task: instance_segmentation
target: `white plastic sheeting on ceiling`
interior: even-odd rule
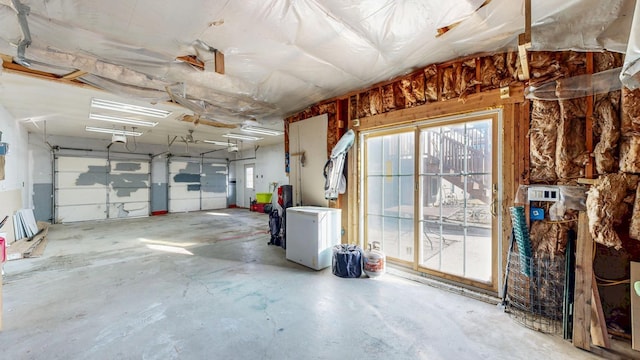
[[[198,0],[183,2],[164,0],[22,0],[0,0],[0,53],[18,56],[17,45],[24,37],[17,14],[16,3],[30,7],[27,22],[33,43],[25,50],[25,58],[36,69],[43,66],[87,71],[81,80],[112,92],[150,101],[169,100],[167,88],[179,88],[186,105],[210,118],[226,123],[238,123],[253,119],[272,121],[316,102],[395,77],[426,65],[476,53],[515,49],[518,34],[524,31],[524,0],[444,0],[438,1],[346,0]],[[634,0],[613,0],[604,2],[597,0],[534,0],[532,11],[534,49],[557,50],[561,49],[626,51]],[[199,70],[175,59],[180,56],[193,55],[206,61],[213,58],[202,43],[225,54],[225,74]],[[458,23],[447,32],[437,37],[437,29]]]

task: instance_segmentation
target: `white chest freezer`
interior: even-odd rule
[[[286,209],[286,257],[287,259],[311,268],[315,270],[319,270],[331,266],[332,258],[332,247],[340,243],[341,235],[341,209],[307,206],[300,207],[291,207]]]

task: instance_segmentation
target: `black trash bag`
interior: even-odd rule
[[[281,231],[282,219],[279,214],[278,209],[273,208],[269,214],[269,228],[271,237],[269,242],[266,244],[271,245],[281,246],[282,242]]]
[[[332,270],[334,275],[345,278],[359,278],[362,274],[362,262],[363,254],[362,249],[357,245],[341,244],[333,247]]]

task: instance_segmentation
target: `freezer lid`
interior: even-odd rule
[[[290,212],[292,211],[302,213],[307,213],[314,214],[332,212],[341,212],[341,209],[329,208],[325,207],[309,206],[299,206],[297,207],[290,207],[286,209],[286,212]]]

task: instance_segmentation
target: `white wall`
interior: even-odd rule
[[[255,193],[265,193],[270,192],[270,184],[276,182],[277,186],[290,184],[285,171],[284,156],[284,143],[274,145],[259,147],[257,151],[249,150],[237,153],[237,161],[233,161],[230,167],[230,179],[236,179],[236,204],[240,207],[249,207],[250,203],[250,198],[255,199]],[[255,192],[245,192],[246,181],[244,171],[246,164],[255,164],[254,173],[256,177],[254,180]]]
[[[328,202],[324,196],[325,180],[323,174],[324,167],[327,161],[327,134],[328,118],[327,113],[304,120],[289,124],[290,177],[293,193],[293,205],[318,206],[328,206]],[[304,163],[302,159],[302,153],[304,153]]]
[[[0,131],[2,131],[2,142],[9,143],[9,149],[8,153],[5,157],[5,179],[0,181],[0,220],[6,216],[12,216],[15,211],[21,208],[25,208],[30,206],[30,198],[28,189],[30,188],[29,171],[28,135],[26,129],[18,123],[10,113],[0,104]],[[0,231],[7,234],[7,242],[12,242],[14,238],[12,221],[7,221],[7,224]]]

